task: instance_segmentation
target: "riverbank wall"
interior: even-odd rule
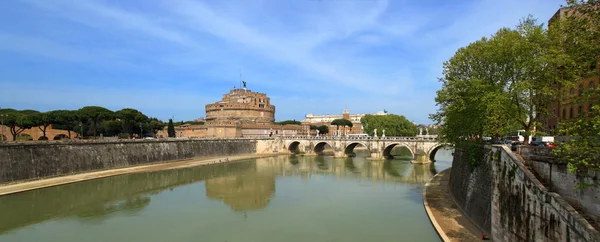
[[[455,153],[449,185],[453,198],[465,214],[485,232],[485,229],[490,229],[492,240],[498,241],[600,241],[600,233],[563,198],[558,194],[548,190],[524,164],[524,162],[505,146],[487,146],[484,150],[484,157],[474,166],[470,165],[466,156],[459,151]],[[489,202],[490,210],[478,209],[478,206],[485,207]],[[490,197],[483,191],[484,187],[488,187],[490,191]]]
[[[0,183],[7,183],[16,181],[37,179],[56,176],[60,176],[92,171],[120,168],[153,163],[210,157],[252,154],[257,154],[257,141],[248,139],[206,139],[204,140],[148,140],[108,142],[72,142],[40,143],[12,143],[0,145]]]
[[[449,181],[449,191],[455,202],[465,215],[482,231],[487,234],[491,234],[491,216],[492,192],[492,183],[491,162],[489,162],[489,152],[485,154],[486,157],[474,168],[465,160],[468,159],[468,154],[462,150],[456,149],[453,156],[452,171]]]
[[[583,189],[573,189],[581,183],[599,184],[600,178],[600,173],[581,174],[585,171],[579,171],[580,173],[575,174],[568,171],[567,162],[561,161],[556,158],[553,153],[553,149],[546,147],[520,146],[517,153],[521,155],[526,165],[530,167],[535,171],[538,178],[542,180],[547,189],[557,193],[570,204],[584,211],[587,216],[597,225],[600,224],[600,187],[590,186]]]

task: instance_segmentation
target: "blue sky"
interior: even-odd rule
[[[521,18],[531,14],[546,23],[565,0],[514,0],[448,1],[420,0],[217,0],[6,0],[0,2],[0,106],[44,111],[56,109],[76,109],[88,105],[99,105],[115,110],[128,107],[137,109],[151,116],[166,120],[174,115],[176,120],[188,120],[205,116],[204,105],[217,101],[234,86],[239,86],[240,69],[250,89],[268,94],[276,108],[276,120],[295,119],[301,121],[306,113],[333,114],[349,109],[351,113],[373,113],[385,109],[392,113],[401,114],[418,123],[431,123],[427,115],[436,112],[435,93],[441,86],[437,79],[441,74],[443,62],[449,59],[459,47],[493,33],[500,28],[515,26]]]

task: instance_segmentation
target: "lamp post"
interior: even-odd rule
[[[141,122],[139,125],[140,129],[140,137],[142,140],[143,136],[143,130]]]
[[[2,131],[2,142],[6,142],[7,140],[7,136],[5,132],[4,119],[6,116],[7,118],[7,114],[1,113],[3,114],[0,114],[1,119]]]

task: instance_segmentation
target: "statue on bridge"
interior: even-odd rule
[[[425,135],[429,135],[428,132],[428,127],[426,127],[425,130]]]
[[[419,128],[419,135],[423,135],[422,134],[423,129],[421,128]]]
[[[316,137],[319,137],[319,134],[320,132],[317,128],[316,133]]]
[[[374,129],[374,133],[373,137],[376,138],[377,138],[377,129]]]
[[[384,138],[385,136],[385,129],[383,129],[382,132],[382,136],[380,137]]]

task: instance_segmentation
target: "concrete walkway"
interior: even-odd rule
[[[78,174],[63,176],[31,181],[20,182],[0,185],[0,196],[37,189],[71,183],[82,181],[95,179],[124,174],[139,172],[148,172],[172,169],[176,169],[220,163],[238,161],[248,159],[275,156],[279,154],[258,154],[256,155],[247,155],[224,157],[209,157],[179,161],[158,163],[151,164],[147,165],[135,166],[124,168],[90,172]]]
[[[466,217],[465,217],[452,198],[448,189],[449,180],[451,169],[449,168],[433,177],[425,186],[424,193],[424,205],[431,222],[443,241],[482,241],[482,232]]]

